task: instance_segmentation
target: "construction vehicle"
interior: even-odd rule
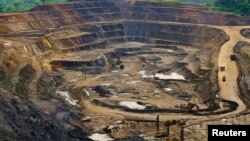
[[[223,75],[222,77],[222,81],[225,82],[226,82],[226,75]]]
[[[236,54],[232,54],[230,57],[230,58],[232,61],[236,61],[237,59],[237,55]]]
[[[125,68],[124,64],[121,64],[120,67],[121,71],[122,70]]]
[[[225,66],[221,66],[220,69],[221,72],[225,71]]]
[[[198,105],[191,102],[186,103],[188,104],[179,104],[175,105],[175,107],[180,109],[183,110],[192,110],[194,108],[199,111],[199,106]]]

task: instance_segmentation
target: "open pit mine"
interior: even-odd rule
[[[65,4],[41,5],[27,12],[0,14],[0,140],[11,141],[126,141],[173,141],[207,141],[207,124],[250,124],[250,17],[238,17],[234,15],[209,11],[205,6],[199,5],[171,4],[143,1],[109,0],[74,0]]]

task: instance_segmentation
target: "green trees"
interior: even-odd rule
[[[211,3],[212,3],[216,0],[148,0],[154,2],[159,2],[174,3],[189,3],[200,4]]]
[[[179,0],[148,0],[152,2],[156,2],[169,3],[179,3],[181,1]]]
[[[42,3],[42,1],[40,0],[35,0],[34,2],[35,6],[41,5]]]
[[[232,12],[238,14],[236,15],[246,16],[250,16],[250,0],[216,0],[215,4],[215,8],[222,11]]]
[[[250,16],[250,0],[147,0],[153,2],[158,2],[175,3],[186,3],[203,4],[207,4],[208,7],[214,10],[228,12],[233,13],[237,15],[244,16]]]
[[[211,7],[215,10],[222,11],[230,12],[234,13],[238,15],[245,16],[250,16],[250,0],[147,0],[149,1],[156,2],[177,3],[189,2],[194,3],[209,3],[214,2]],[[0,0],[0,13],[8,12],[12,12],[23,11],[31,9],[35,7],[36,6],[43,4],[59,3],[63,3],[71,0]]]
[[[13,5],[7,5],[4,12],[10,11],[14,12],[17,11],[16,7]]]
[[[46,4],[47,0],[41,0],[42,4]]]
[[[225,5],[224,6],[242,5],[244,5],[249,4],[249,0],[218,0],[214,3],[221,6]]]
[[[0,4],[0,13],[3,13],[4,11],[4,5],[2,4]]]
[[[19,11],[21,7],[22,1],[20,0],[15,0],[13,3],[13,5],[16,9],[16,11]]]
[[[63,3],[68,1],[70,0],[0,0],[0,13],[8,12],[12,12],[25,11],[33,8],[39,5],[44,4],[59,3]]]
[[[206,3],[210,4],[214,2],[216,0],[180,0],[181,2],[188,3],[201,4],[206,4]]]

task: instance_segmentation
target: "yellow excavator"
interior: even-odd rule
[[[198,105],[191,102],[186,103],[188,104],[184,104],[176,105],[175,107],[180,109],[183,110],[193,110],[194,108],[199,111],[199,109],[200,109]]]

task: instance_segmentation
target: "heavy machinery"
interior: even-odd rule
[[[188,104],[179,104],[175,105],[175,107],[180,109],[183,110],[192,110],[194,108],[199,111],[199,106],[198,105],[191,102],[186,103]]]
[[[226,75],[223,75],[222,77],[222,81],[225,82],[226,82]]]
[[[221,66],[220,69],[221,72],[224,72],[225,70],[225,66]]]
[[[230,57],[230,58],[232,61],[236,61],[237,59],[237,55],[236,54],[232,54]]]

